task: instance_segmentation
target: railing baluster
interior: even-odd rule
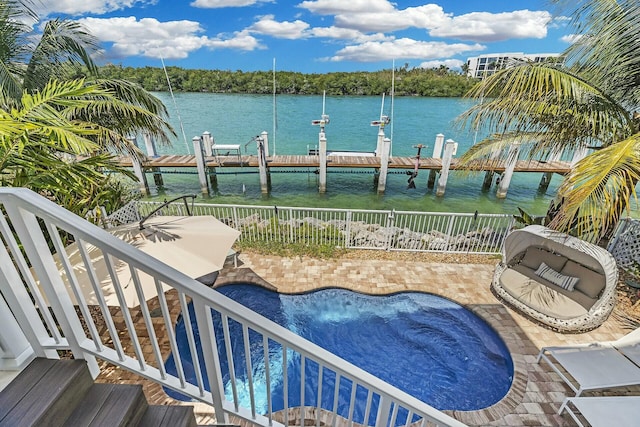
[[[305,376],[305,363],[306,357],[302,354],[299,355],[301,356],[300,385],[301,389],[300,394],[300,426],[305,426],[304,420],[305,418],[305,389],[306,385]]]
[[[185,295],[183,292],[178,292],[179,299],[182,310],[182,315],[186,326],[185,329],[190,352],[192,364],[196,378],[198,388],[202,397],[205,391],[204,383],[202,375],[202,372],[193,330],[191,317]]]
[[[269,424],[270,426],[273,425],[273,409],[271,391],[271,384],[270,363],[269,348],[268,337],[265,335],[263,335],[263,349],[264,355],[265,373],[266,391],[267,405]]]
[[[244,324],[242,326],[244,347],[245,359],[245,366],[247,378],[247,383],[249,388],[250,398],[250,403],[252,418],[256,418],[256,414],[255,395],[253,377],[253,370],[252,366],[251,357],[249,337],[249,331],[247,326],[248,325]]]
[[[228,316],[221,313],[222,326],[226,353],[228,366],[229,368],[230,382],[232,390],[233,401],[236,412],[239,408],[239,401],[237,389],[235,370],[234,360],[233,355],[233,348],[231,343],[229,327],[228,320]]]

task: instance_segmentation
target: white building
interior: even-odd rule
[[[498,70],[506,68],[512,60],[539,62],[543,62],[551,60],[558,64],[562,64],[565,59],[561,54],[553,53],[548,53],[526,54],[520,52],[518,53],[502,53],[486,54],[475,57],[471,57],[467,59],[467,67],[468,65],[467,75],[476,78],[483,78],[491,75]]]

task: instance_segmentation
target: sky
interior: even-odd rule
[[[545,0],[439,0],[433,3],[422,1],[353,0],[40,0],[39,13],[43,20],[59,17],[75,20],[85,25],[99,40],[103,50],[96,60],[100,65],[111,64],[136,67],[165,65],[196,69],[211,69],[252,71],[273,69],[306,73],[319,73],[348,71],[373,71],[403,66],[432,68],[444,65],[457,70],[469,57],[485,54],[508,52],[539,53],[560,53],[567,48],[572,38],[566,17],[557,16]]]

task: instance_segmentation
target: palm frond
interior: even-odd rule
[[[568,174],[558,190],[558,194],[563,200],[560,210],[550,224],[551,228],[568,231],[572,230],[576,235],[591,241],[597,241],[622,216],[632,200],[636,199],[635,186],[640,180],[640,134],[636,134],[626,140],[601,150],[596,151],[577,163],[569,175]]]
[[[526,63],[499,71],[481,82],[467,95],[476,98],[490,97],[487,101],[477,104],[456,119],[459,124],[467,124],[475,128],[485,126],[494,134],[515,133],[544,134],[544,138],[538,141],[540,151],[559,144],[572,148],[582,145],[608,145],[631,135],[633,130],[633,120],[625,109],[596,87],[565,69],[561,69],[545,64],[535,64]]]
[[[68,20],[54,19],[46,23],[39,43],[35,46],[28,64],[23,85],[26,90],[32,91],[42,89],[50,80],[62,78],[68,71],[68,66],[84,66],[93,74],[97,74],[97,68],[90,55],[98,50],[97,39],[87,32],[85,28],[77,22]]]
[[[553,0],[559,6],[559,12],[572,17],[572,23],[579,38],[567,51],[568,58],[577,65],[577,70],[624,105],[633,108],[640,104],[640,57],[637,53],[638,42],[640,35],[640,2],[633,0],[594,0],[577,2],[568,0]]]

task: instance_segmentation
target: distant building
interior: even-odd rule
[[[471,77],[483,79],[483,78],[491,75],[495,72],[509,66],[510,62],[515,60],[537,62],[541,62],[552,61],[558,64],[563,64],[565,59],[561,54],[553,53],[526,54],[522,53],[497,53],[493,54],[486,54],[475,57],[471,57],[467,59],[467,75]]]

